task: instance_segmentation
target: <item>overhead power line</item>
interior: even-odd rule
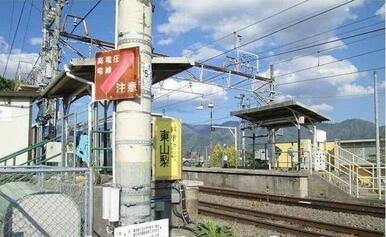
[[[335,42],[344,40],[369,34],[380,31],[382,31],[386,28],[382,27],[384,28],[380,28],[373,30],[369,31],[352,35],[345,37],[339,38],[332,40],[307,46],[294,49],[278,53],[270,55],[265,56],[260,58],[260,59],[264,59],[278,56],[282,55],[299,51],[327,44],[333,43]]]
[[[340,62],[358,57],[359,57],[371,54],[378,52],[384,51],[385,49],[386,48],[381,48],[379,49],[373,50],[358,54],[344,58],[329,62],[313,66],[305,68],[304,68],[294,71],[287,73],[276,75],[275,78],[277,78],[293,74],[304,71],[316,68],[323,66]]]
[[[379,14],[373,15],[368,17],[357,20],[334,28],[311,35],[305,37],[279,46],[258,52],[256,54],[260,55],[262,54],[271,52],[275,50],[301,42],[322,35],[329,33],[334,32],[339,29],[345,28],[349,26],[355,25],[369,20],[384,14],[385,13],[381,13]],[[343,32],[336,35],[334,36],[338,36],[342,35],[358,30],[373,26],[379,24],[384,23],[384,21],[381,21],[374,24],[366,25],[368,26],[363,26],[353,29],[349,31]]]
[[[282,52],[268,56],[262,58],[267,58],[273,56],[271,57],[282,55],[299,51],[306,49],[323,45],[332,43],[333,42],[341,41],[343,40],[357,37],[372,33],[384,30],[386,28],[382,28],[374,30],[365,32],[363,32],[358,34],[347,36],[348,37],[339,38],[320,43],[307,46]],[[232,85],[232,86],[236,86],[246,81],[248,81],[244,79]]]
[[[271,63],[274,64],[276,66],[279,64],[291,61],[304,57],[311,55],[318,54],[328,51],[343,47],[361,42],[366,40],[371,39],[382,36],[384,36],[384,33],[380,33],[373,36],[361,38],[361,39],[345,43],[340,45],[322,49],[320,50],[309,53],[299,55],[292,57],[287,58],[279,61],[275,61]]]
[[[356,74],[364,72],[375,71],[385,69],[385,67],[374,67],[376,68],[365,69],[357,71],[350,72],[339,74],[332,75],[320,77],[306,79],[289,82],[280,83],[276,84],[276,86],[280,86],[293,84],[300,83],[310,82],[312,81],[328,79],[338,77],[350,75]]]
[[[334,10],[341,7],[353,2],[356,0],[351,0],[327,9],[323,11],[305,18],[290,24],[286,26],[260,37],[247,42],[241,45],[230,50],[225,51],[209,58],[202,62],[206,62],[213,59],[226,54],[233,51],[233,50],[244,47],[250,44],[258,41],[268,37],[284,30],[286,30],[300,24],[309,20],[317,17],[326,13]]]
[[[94,5],[84,16],[74,27],[70,33],[73,33],[80,23],[81,24],[87,17],[99,4],[102,0],[97,0],[99,1],[94,4]]]
[[[14,33],[14,34],[11,45],[8,55],[7,59],[3,73],[3,77],[5,77],[5,76],[7,69],[11,53],[12,53],[13,48],[16,37],[23,14],[26,2],[26,0],[24,0],[21,11],[20,12],[19,18],[18,21],[15,32]]]
[[[291,6],[276,13],[264,18],[257,21],[251,24],[250,24],[238,29],[231,33],[227,34],[212,41],[200,46],[194,50],[198,50],[205,47],[222,40],[231,36],[235,33],[233,32],[240,32],[253,26],[263,22],[274,17],[284,13],[305,3],[309,1],[310,0],[306,0],[301,2],[300,2]]]
[[[32,11],[32,6],[34,5],[30,4],[30,8],[28,14],[27,20],[26,22],[26,26],[22,42],[21,51],[23,51],[26,39],[27,34],[29,29],[29,24]]]

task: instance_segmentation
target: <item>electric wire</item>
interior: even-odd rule
[[[385,13],[381,13],[381,14],[372,15],[372,16],[364,18],[361,19],[338,27],[333,28],[329,30],[320,32],[288,43],[272,48],[262,51],[255,53],[259,55],[265,53],[269,53],[275,50],[295,44],[312,38],[332,32],[334,32],[339,29],[346,28],[347,26],[351,26],[360,23],[364,22],[384,14]],[[353,32],[362,29],[374,26],[380,24],[384,23],[384,20],[379,22],[373,23],[369,25],[363,26],[344,32],[339,33],[333,36],[338,36]],[[309,44],[317,42],[322,40],[326,40],[329,38],[325,38],[315,41],[309,43]]]
[[[385,50],[385,48],[381,48],[379,49],[373,50],[358,54],[354,55],[344,58],[333,61],[328,62],[326,63],[320,64],[313,66],[305,68],[300,69],[295,71],[292,71],[288,73],[278,74],[280,75],[275,75],[275,79],[281,77],[291,75],[300,72],[316,68],[340,62],[355,58],[371,54],[383,51]]]
[[[384,33],[380,33],[373,36],[365,37],[358,40],[353,41],[341,44],[341,45],[331,47],[319,50],[314,52],[303,54],[298,55],[293,57],[290,57],[279,61],[275,61],[271,63],[274,64],[276,66],[283,63],[296,60],[304,57],[316,54],[320,55],[320,53],[333,50],[336,49],[348,46],[349,45],[356,44],[356,43],[382,36],[384,36]]]
[[[380,31],[382,31],[386,28],[382,27],[384,28],[379,28],[377,29],[364,32],[348,36],[340,38],[327,41],[320,43],[315,44],[290,50],[289,50],[282,52],[261,57],[261,59],[271,58],[272,57],[276,57],[282,55],[307,49],[319,46],[336,42],[360,36],[369,34]]]
[[[234,48],[215,55],[203,61],[202,63],[204,63],[210,60],[214,59],[218,57],[226,54],[235,50],[236,49],[244,47],[250,44],[258,41],[268,37],[284,30],[286,30],[300,24],[309,20],[317,17],[331,11],[346,5],[355,1],[356,0],[350,0],[343,3],[327,9],[320,12],[307,17],[303,19],[299,20],[284,27],[279,28],[279,29],[265,35],[252,40],[245,43],[239,46]]]
[[[357,74],[364,72],[380,70],[386,68],[384,67],[376,67],[374,68],[366,69],[355,71],[339,74],[332,75],[320,77],[311,78],[302,80],[300,80],[289,82],[277,84],[276,86],[281,86],[291,84],[301,83],[313,81],[318,80],[322,80],[326,79],[333,78],[350,75]],[[154,108],[155,109],[159,109],[168,107],[176,105],[194,100],[198,98],[206,97],[211,96],[225,92],[223,91],[218,91],[216,92],[210,93],[203,96],[199,96],[187,99],[164,105],[161,105]]]
[[[97,0],[99,1],[94,4],[94,5],[84,16],[74,27],[71,32],[72,34],[81,22],[82,23],[87,17],[99,4],[102,0]]]
[[[30,4],[30,8],[28,14],[26,25],[26,26],[22,42],[21,51],[25,50],[24,49],[26,38],[29,28],[29,26],[32,10],[32,4]]]
[[[293,84],[300,83],[305,83],[318,80],[322,80],[332,78],[344,76],[356,74],[364,72],[375,71],[385,69],[385,67],[376,67],[374,68],[366,69],[355,71],[339,74],[332,75],[319,77],[306,79],[298,80],[289,82],[285,82],[276,84],[276,86],[280,86]]]
[[[5,66],[3,73],[3,77],[5,77],[5,76],[7,69],[10,58],[12,52],[16,37],[23,14],[26,2],[26,0],[24,0],[20,13],[17,25],[14,34],[11,45],[7,58]]]
[[[310,19],[319,15],[327,12],[337,8],[338,7],[342,6],[350,2],[352,1],[350,1],[345,3],[326,10],[317,14],[318,15],[311,16],[311,18]],[[376,16],[370,16],[372,17],[365,18],[357,21],[356,23],[362,22],[364,21],[372,18]],[[216,78],[223,75],[219,74],[215,76],[204,81],[206,81],[206,82]],[[163,96],[174,94],[173,93],[173,92],[169,92],[171,93],[163,94]],[[295,5],[287,9],[288,10],[299,5]],[[179,89],[184,89],[188,86],[182,86],[184,87],[178,88]],[[346,26],[354,24],[354,22],[351,23],[347,24],[346,25]],[[249,80],[249,78],[246,79],[242,81]],[[321,34],[326,32],[322,32],[318,34]],[[160,98],[158,97],[154,99],[156,99]],[[246,26],[247,28],[249,27],[247,26]],[[273,16],[276,14],[272,15]],[[305,20],[308,18],[304,19]]]
[[[10,42],[11,41],[12,29],[13,25],[14,9],[15,1],[12,1],[12,6],[11,15],[9,27],[10,27],[9,29],[8,40],[6,41]]]
[[[315,47],[331,43],[332,42],[343,41],[341,40],[353,38],[380,31],[382,31],[386,28],[381,28],[379,29],[373,30],[360,33],[353,35],[348,36],[341,38],[339,38],[332,40],[320,43],[307,46],[295,49],[293,49],[283,52],[278,53],[271,55],[271,56],[275,56],[282,55],[299,51],[309,48]],[[244,79],[232,85],[233,86],[238,85],[248,80],[249,79]],[[268,55],[266,58],[269,57]]]
[[[205,47],[213,44],[217,42],[227,38],[233,35],[235,31],[236,32],[240,32],[253,26],[263,22],[274,17],[284,13],[303,4],[304,4],[310,0],[306,0],[301,2],[300,2],[280,11],[273,14],[267,17],[261,19],[251,24],[250,24],[238,29],[231,33],[225,35],[205,44],[198,47],[199,48],[194,48],[194,50],[198,50]]]

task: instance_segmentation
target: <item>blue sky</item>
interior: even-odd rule
[[[173,56],[187,55],[199,62],[233,48],[233,35],[209,45],[205,44],[235,31],[242,36],[241,45],[254,39],[263,38],[240,49],[259,55],[259,75],[268,76],[268,64],[274,64],[278,95],[277,100],[284,100],[294,98],[328,116],[335,122],[353,118],[373,121],[372,71],[360,73],[355,72],[376,68],[384,67],[384,50],[385,40],[384,31],[379,31],[343,40],[339,39],[384,27],[384,15],[381,8],[385,2],[378,0],[358,0],[290,28],[278,32],[268,37],[263,36],[316,13],[332,7],[346,1],[325,0],[261,1],[255,0],[225,1],[185,0],[161,0],[155,1],[155,11],[153,15],[153,46],[157,52]],[[209,110],[196,110],[197,106],[215,102],[214,119],[218,123],[236,118],[229,117],[229,112],[238,109],[238,102],[234,97],[245,91],[224,89],[215,85],[208,85],[188,82],[180,79],[189,78],[189,74],[183,73],[176,79],[168,79],[162,86],[154,85],[154,111],[177,117],[188,123],[208,123]],[[28,72],[40,49],[41,29],[41,0],[27,0],[16,36],[10,61],[7,71],[7,76],[12,77],[19,61],[29,61],[21,64],[23,71]],[[3,11],[4,20],[0,22],[0,68],[2,73],[24,1],[1,0],[0,7]],[[90,36],[114,42],[114,18],[115,0],[103,0],[86,19]],[[65,5],[64,13],[82,16],[98,1],[70,0],[71,5]],[[331,43],[274,57],[273,55],[292,49],[327,41],[335,41]],[[383,91],[381,87],[384,83],[384,69],[378,69],[382,118],[385,106]],[[69,43],[84,54],[88,55],[87,45],[70,40]],[[62,61],[62,65],[77,55],[64,47]],[[296,4],[300,5],[258,24],[253,23]],[[225,62],[224,55],[204,63],[220,66]],[[72,110],[84,110],[87,97],[73,105]],[[227,80],[222,74],[213,81],[221,85]],[[250,82],[240,83],[241,89],[248,91],[251,87]],[[217,75],[207,71],[203,74],[205,80]],[[67,20],[65,29],[71,31],[72,20]],[[320,77],[327,78],[308,82],[298,81]],[[239,82],[243,78],[231,77],[231,84]],[[248,96],[252,107],[257,104],[253,96]],[[199,76],[199,69],[190,69],[191,74]],[[83,34],[80,26],[74,33]],[[253,25],[242,31],[237,30],[248,25]],[[234,57],[236,52],[232,51],[226,55]],[[266,94],[267,87],[263,87],[261,94]],[[176,89],[184,92],[170,92]],[[93,49],[92,57],[98,49]],[[298,41],[309,36],[308,40]],[[349,74],[345,76],[335,76],[340,74]]]

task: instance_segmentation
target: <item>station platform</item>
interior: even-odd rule
[[[266,192],[271,194],[275,194],[292,196],[307,197],[308,195],[308,175],[300,172],[285,172],[273,170],[259,170],[219,168],[186,167],[183,167],[183,179],[202,181],[205,186],[221,187],[242,190],[248,192]]]

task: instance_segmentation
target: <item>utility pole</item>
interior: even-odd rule
[[[121,187],[120,210],[120,224],[124,226],[132,224],[150,221],[151,217],[151,153],[152,149],[151,130],[151,86],[152,75],[151,71],[152,55],[152,40],[151,36],[152,22],[152,9],[153,5],[151,0],[116,0],[118,11],[116,20],[117,28],[117,48],[120,49],[132,47],[140,47],[141,85],[141,94],[139,98],[130,100],[124,100],[118,101],[116,108],[116,116],[115,149],[116,154],[115,167],[116,185]]]
[[[380,140],[379,134],[380,136],[379,129],[379,125],[378,104],[378,89],[377,74],[374,70],[373,74],[374,80],[374,106],[375,118],[375,122],[376,134],[375,132],[376,140],[376,156],[377,170],[378,198],[381,199],[382,192],[381,177],[381,172],[380,151],[380,143],[379,138]]]
[[[40,76],[37,83],[43,90],[48,85],[51,79],[57,75],[60,58],[60,47],[59,43],[60,35],[60,29],[61,13],[63,5],[61,0],[56,0],[55,11],[53,11],[51,4],[51,0],[43,0],[43,15],[42,44],[40,58]],[[39,104],[39,119],[42,124],[42,139],[44,139],[45,129],[44,129],[47,122],[48,122],[48,133],[49,137],[55,136],[55,126],[57,119],[57,105],[56,100],[45,100]],[[54,24],[54,29],[52,38],[50,38],[50,27]]]

